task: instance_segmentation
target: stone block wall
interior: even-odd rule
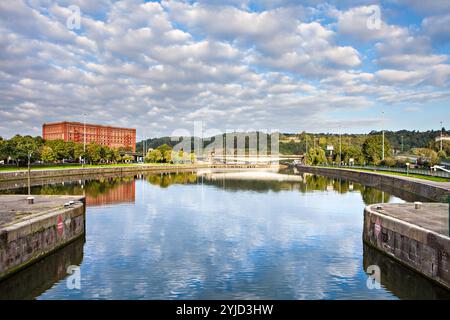
[[[43,214],[7,227],[0,229],[0,279],[4,278],[37,261],[50,253],[67,244],[85,233],[85,205],[83,201],[76,201],[73,205],[48,213]]]
[[[373,211],[370,206],[365,208],[364,213],[364,220],[363,239],[365,243],[379,250],[403,264],[436,282],[450,289],[450,260],[449,256],[450,250],[450,238],[398,219]]]

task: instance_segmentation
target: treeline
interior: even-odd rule
[[[382,131],[373,131],[368,134],[343,134],[319,133],[309,133],[303,132],[299,134],[282,134],[280,138],[280,153],[285,154],[302,154],[306,152],[306,144],[310,147],[319,146],[325,149],[329,145],[334,146],[335,150],[338,149],[340,144],[347,147],[353,145],[362,146],[368,136],[382,136]],[[435,141],[436,137],[440,136],[441,131],[437,131],[431,130],[423,132],[404,130],[398,131],[385,131],[385,137],[390,143],[393,152],[397,154],[402,153],[408,153],[411,149],[422,148],[427,148],[438,152],[440,148],[440,143]],[[444,141],[444,151],[450,156],[450,143]],[[450,136],[450,131],[443,128],[443,135]]]
[[[408,155],[400,157],[393,148],[389,139],[385,136],[383,149],[383,139],[381,134],[372,134],[367,136],[362,144],[356,143],[343,143],[341,138],[337,144],[338,148],[334,143],[334,150],[327,150],[324,144],[318,143],[309,148],[306,154],[306,163],[314,165],[323,164],[365,165],[369,164],[393,167],[404,167],[407,163],[414,164],[421,166],[430,167],[438,164],[448,156],[445,149],[437,152],[431,148],[414,148],[409,151]],[[330,146],[329,141],[325,145]]]
[[[410,149],[408,155],[403,157],[396,157],[401,152],[393,147],[388,134],[385,135],[384,146],[384,158],[383,160],[382,133],[372,132],[371,134],[365,135],[342,135],[326,134],[322,135],[318,134],[313,135],[305,133],[297,135],[284,135],[280,137],[279,152],[285,155],[306,155],[305,161],[311,165],[326,164],[365,165],[369,164],[404,167],[408,163],[414,163],[420,166],[432,166],[436,164],[447,157],[446,149],[449,149],[450,145],[448,142],[444,143],[444,151],[438,152],[439,146],[435,144],[434,139],[429,144],[430,148],[414,148]],[[162,144],[147,154],[146,161],[151,162],[172,162],[170,156],[172,147],[167,144]],[[175,144],[168,136],[166,139],[153,140],[153,146],[162,141],[170,141]],[[248,147],[248,138],[245,144],[246,150]],[[329,146],[333,146],[333,150],[328,149]]]
[[[83,143],[66,142],[62,140],[52,140],[44,141],[40,136],[34,137],[28,135],[26,136],[17,135],[12,138],[7,140],[0,137],[0,161],[5,164],[15,164],[16,166],[27,164],[29,159],[31,163],[38,162],[47,163],[70,162],[80,162],[83,158],[86,163],[94,164],[105,163],[111,163],[128,162],[133,160],[132,156],[126,154],[126,148],[111,148],[94,143],[86,144],[85,151]]]
[[[137,152],[142,152],[145,146],[147,150],[150,149],[155,149],[163,145],[166,145],[172,148],[183,141],[183,145],[189,144],[190,139],[190,150],[194,150],[196,146],[203,146],[204,149],[208,146],[213,146],[213,149],[218,153],[222,152],[228,142],[226,138],[233,134],[235,151],[236,153],[238,149],[238,141],[243,141],[243,148],[248,152],[250,141],[249,133],[236,132],[229,135],[223,134],[205,138],[203,141],[197,137],[179,137],[179,139],[174,139],[171,137],[165,137],[153,138],[137,142],[136,147]],[[268,152],[270,155],[271,147],[271,135],[263,132],[252,132],[253,137],[256,137],[257,141],[264,141]],[[256,149],[259,150],[259,144],[257,144]]]
[[[164,144],[159,146],[155,149],[149,149],[145,157],[144,161],[147,163],[194,163],[196,159],[194,153],[192,152],[189,153],[184,151],[185,150],[174,151],[172,147],[166,144]]]
[[[303,132],[299,134],[294,134],[286,133],[280,134],[280,153],[288,155],[306,153],[306,143],[309,148],[316,146],[326,149],[327,145],[333,145],[336,151],[341,141],[343,147],[348,147],[354,145],[362,147],[363,144],[368,136],[378,136],[383,133],[380,131],[373,131],[368,134],[343,134],[340,138],[339,134],[327,133],[309,133]],[[438,152],[440,146],[438,142],[435,142],[435,138],[439,136],[442,131],[436,130],[430,130],[422,132],[418,131],[401,130],[399,131],[385,131],[385,137],[390,143],[393,152],[397,153],[408,152],[412,149],[419,148],[428,148]],[[146,139],[146,147],[155,149],[161,145],[166,144],[171,147],[176,145],[179,141],[172,141],[171,137],[164,137]],[[444,149],[447,155],[450,155],[450,143],[444,141]],[[143,140],[137,143],[137,150],[143,150]],[[443,127],[443,134],[449,136],[450,132]],[[203,145],[207,145],[210,141],[205,141]],[[193,144],[194,138],[191,138]]]

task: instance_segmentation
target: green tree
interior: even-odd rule
[[[0,138],[0,160],[3,161],[7,159],[9,154],[7,150],[8,143],[1,137]]]
[[[101,149],[102,149],[100,145],[96,143],[89,143],[87,146],[86,150],[87,152],[87,157],[88,161],[92,164],[96,164],[99,163],[102,158]]]
[[[434,151],[433,152],[431,155],[429,165],[431,166],[438,165],[440,163],[440,159],[438,155],[439,154]]]
[[[118,149],[114,148],[113,150],[112,148],[113,157],[113,161],[116,163],[121,161],[122,159],[122,158]]]
[[[383,161],[381,161],[381,164],[385,166],[392,167],[394,167],[397,163],[398,162],[394,159],[396,158],[388,157]]]
[[[307,163],[311,165],[315,165],[322,164],[327,162],[327,158],[326,157],[325,152],[322,148],[318,147],[314,148],[312,148],[308,150],[307,161]]]
[[[108,162],[109,156],[109,152],[110,148],[109,147],[100,145],[100,151],[99,149],[100,157],[100,162]]]
[[[172,160],[172,147],[166,144],[164,144],[160,146],[156,149],[159,150],[161,152],[162,156],[162,162],[166,163],[170,163]]]
[[[443,160],[447,158],[447,154],[446,154],[445,150],[442,150],[438,152],[438,156],[440,160]]]
[[[163,158],[163,156],[160,150],[156,149],[148,151],[148,152],[145,158],[145,162],[152,163],[157,163],[162,162]]]
[[[34,138],[30,136],[23,136],[17,135],[9,140],[10,145],[9,146],[10,157],[16,162],[18,166],[20,162],[27,162],[30,155],[30,161],[36,161],[39,157],[39,153],[38,151],[40,147]]]
[[[57,160],[72,159],[74,158],[73,153],[73,147],[74,149],[73,143],[65,142],[64,140],[58,139],[56,140],[50,140],[46,141],[46,145],[50,147],[52,149],[56,156]]]
[[[50,146],[46,145],[44,145],[41,149],[41,154],[40,156],[42,161],[46,163],[48,163],[53,162],[57,160],[57,156],[56,154]]]
[[[86,158],[86,152],[84,152],[84,148],[83,144],[79,143],[81,144],[75,144],[74,147],[74,159],[80,161],[80,159]]]
[[[365,159],[370,163],[377,164],[382,158],[383,149],[382,146],[382,136],[378,135],[371,135],[367,137],[363,144],[362,149]],[[385,139],[384,146],[385,157],[389,157],[391,153],[391,147],[388,139]]]
[[[344,148],[344,153],[343,151],[344,157],[344,162],[348,164],[351,158],[352,159],[353,159],[355,164],[362,165],[364,164],[365,160],[364,155],[362,149],[359,145],[352,145]]]
[[[341,164],[342,160],[341,159],[341,155],[339,154],[337,154],[335,159],[335,163],[339,165]]]

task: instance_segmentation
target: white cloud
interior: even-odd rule
[[[436,37],[443,27],[444,15],[425,18],[418,30],[404,25],[388,24],[384,18],[380,30],[370,31],[365,24],[369,6],[353,7],[369,1],[346,1],[342,8],[329,5],[320,6],[314,0],[300,5],[294,1],[261,4],[261,10],[252,10],[252,1],[243,4],[202,1],[198,3],[176,1],[150,2],[138,1],[45,1],[0,1],[0,128],[10,128],[11,121],[19,121],[22,128],[39,128],[43,121],[78,120],[83,112],[87,112],[89,121],[137,127],[139,133],[146,128],[148,134],[159,136],[170,133],[175,126],[197,120],[208,120],[208,126],[224,129],[249,126],[259,128],[275,126],[287,131],[313,127],[311,120],[329,124],[321,115],[338,110],[361,120],[361,126],[370,125],[366,111],[375,107],[378,102],[391,103],[416,99],[424,103],[447,98],[450,71],[446,54],[436,51],[429,37]],[[79,5],[82,13],[80,30],[67,30],[65,23],[71,4]],[[10,129],[0,129],[1,135],[11,135]]]
[[[448,44],[450,40],[450,13],[443,15],[432,16],[425,18],[422,22],[422,27],[425,33],[427,34],[440,44],[446,43]]]
[[[407,54],[395,54],[387,56],[380,57],[377,61],[377,63],[383,66],[402,68],[411,70],[419,67],[426,67],[438,64],[443,63],[448,60],[448,55],[429,55]]]
[[[400,27],[388,24],[384,21],[383,12],[379,6],[373,5],[369,6],[364,6],[352,8],[346,11],[336,13],[337,18],[337,22],[336,24],[338,32],[343,35],[351,36],[360,41],[370,41],[387,39],[392,38],[397,38],[406,36],[408,33],[407,29]],[[380,22],[379,26],[371,23],[374,18],[374,10],[380,10]]]

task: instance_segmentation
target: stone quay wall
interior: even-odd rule
[[[395,195],[397,190],[401,193],[408,193],[419,196],[425,200],[439,202],[447,202],[450,194],[450,189],[427,183],[427,181],[420,181],[408,179],[401,177],[391,176],[367,172],[362,172],[349,169],[325,168],[321,167],[299,166],[294,167],[301,172],[304,172],[352,181],[377,188],[383,188]]]
[[[364,211],[364,218],[363,241],[367,244],[379,250],[388,256],[450,290],[450,238],[446,236],[396,218],[391,217],[378,212],[372,209],[375,206],[367,206]]]
[[[34,216],[32,218],[22,221],[0,228],[0,280],[9,276],[35,262],[73,241],[85,233],[85,204],[84,197],[78,197],[74,204],[60,209]]]

